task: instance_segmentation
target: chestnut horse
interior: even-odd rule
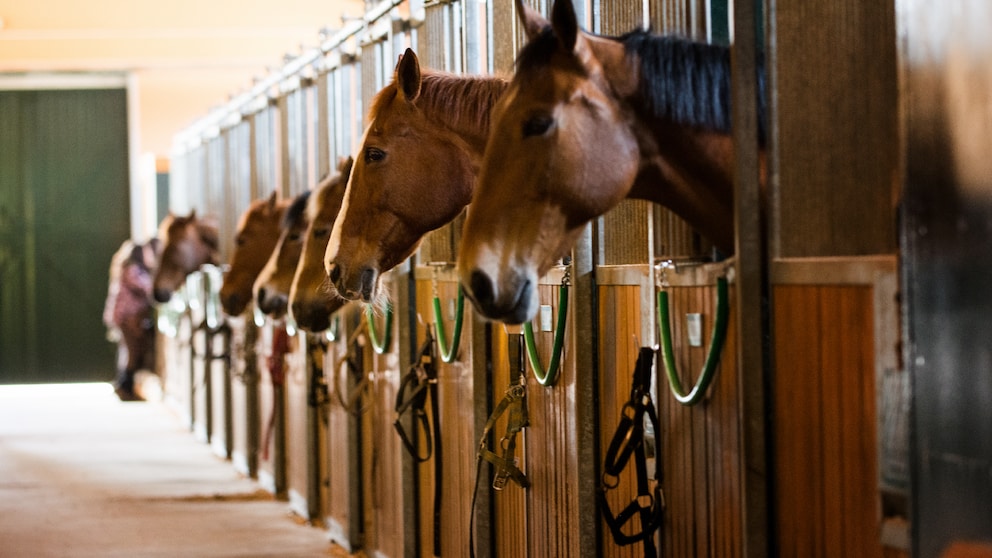
[[[153,281],[153,290],[155,301],[166,303],[173,293],[184,283],[186,276],[208,263],[218,263],[218,233],[216,225],[212,219],[198,219],[194,210],[187,216],[167,215],[160,225],[158,238],[163,239],[163,248]]]
[[[252,290],[254,282],[274,250],[279,237],[281,223],[291,200],[277,200],[277,193],[273,192],[271,196],[254,201],[239,219],[235,241],[235,245],[220,293],[220,300],[225,313],[231,316],[242,314],[253,295]]]
[[[515,324],[531,320],[538,308],[538,279],[569,251],[585,225],[627,198],[645,199],[667,206],[724,251],[734,250],[732,183],[734,148],[730,132],[730,49],[637,31],[618,38],[599,37],[580,30],[570,1],[556,1],[550,23],[518,0],[517,8],[530,42],[519,53],[509,90],[494,110],[493,125],[472,203],[463,232],[458,265],[460,282],[478,309],[486,317]],[[766,161],[760,153],[762,180]]]
[[[304,233],[308,225],[305,210],[312,191],[308,190],[294,198],[286,211],[280,226],[280,232],[275,247],[255,281],[253,287],[253,295],[257,308],[265,314],[280,318],[286,314],[290,287],[294,273],[302,251]]]
[[[289,293],[290,312],[299,328],[312,332],[322,331],[330,327],[330,316],[347,302],[339,296],[331,286],[324,270],[323,260],[331,230],[339,213],[353,162],[350,156],[339,161],[337,173],[319,185],[311,195],[305,211],[308,225],[304,236],[302,250]]]
[[[408,48],[397,65],[393,81],[376,95],[369,114],[369,122],[349,181],[341,214],[335,224],[325,256],[325,270],[340,295],[352,300],[375,301],[380,293],[379,277],[412,254],[425,234],[453,220],[471,200],[474,183],[488,134],[490,110],[506,88],[505,80],[491,77],[459,76],[421,70],[417,56]]]

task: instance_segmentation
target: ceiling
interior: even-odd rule
[[[141,152],[152,152],[160,159],[168,156],[173,134],[232,95],[251,86],[252,79],[281,64],[284,53],[297,54],[303,46],[316,46],[320,29],[341,27],[343,16],[357,17],[363,13],[363,0],[282,0],[277,3],[246,0],[173,0],[167,3],[144,0],[35,0],[6,2],[0,6],[0,74],[9,80],[53,73],[105,72],[125,74],[137,92]]]

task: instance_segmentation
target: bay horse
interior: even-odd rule
[[[307,227],[306,214],[305,210],[312,191],[308,190],[294,198],[286,211],[280,226],[280,232],[274,249],[255,281],[253,287],[253,295],[257,307],[265,314],[280,318],[286,314],[290,287],[302,249],[304,233]]]
[[[353,162],[351,157],[340,159],[336,174],[331,176],[316,188],[310,198],[305,211],[308,225],[304,235],[302,249],[289,292],[290,312],[299,328],[312,332],[324,331],[330,326],[330,316],[347,302],[339,296],[330,284],[324,269],[323,260],[330,234],[342,205]]]
[[[198,218],[194,209],[186,216],[177,216],[170,213],[165,217],[160,225],[158,237],[163,240],[162,252],[153,279],[153,292],[155,300],[162,303],[167,302],[173,293],[184,283],[186,276],[208,263],[216,264],[218,260],[218,231],[215,222],[209,218]]]
[[[517,10],[529,40],[518,55],[512,83],[493,113],[493,125],[472,203],[463,231],[458,264],[459,281],[478,310],[488,318],[516,324],[532,319],[538,308],[538,279],[569,251],[586,223],[608,211],[625,198],[646,199],[668,207],[726,252],[734,251],[733,178],[734,148],[730,132],[730,49],[637,30],[614,39],[580,31],[571,1],[556,0],[550,22],[517,0]],[[765,160],[763,148],[758,158],[764,182]],[[759,85],[763,91],[763,70],[759,70]]]
[[[325,271],[340,295],[350,300],[375,301],[379,295],[381,274],[393,268],[414,252],[425,234],[455,219],[471,200],[475,179],[488,135],[490,110],[508,85],[504,79],[486,76],[461,76],[422,70],[412,49],[407,49],[396,66],[393,81],[376,94],[369,113],[369,121],[349,180],[341,213],[335,224],[325,255]]]
[[[280,234],[280,225],[291,200],[279,200],[276,191],[268,197],[253,201],[239,219],[235,240],[235,246],[230,259],[229,268],[224,277],[220,293],[220,300],[225,313],[231,316],[240,315],[251,300],[253,284],[274,250]]]

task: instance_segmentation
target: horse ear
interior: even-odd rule
[[[564,50],[570,52],[574,51],[578,32],[578,23],[572,0],[556,0],[552,9],[551,20],[551,24],[555,34],[558,38],[559,42]]]
[[[197,229],[200,237],[204,243],[213,250],[217,250],[219,243],[219,232],[217,227],[212,220],[204,220],[198,225]]]
[[[353,157],[349,155],[350,156],[340,156],[338,163],[338,171],[343,175],[348,175],[353,165]]]
[[[267,203],[269,212],[275,209],[278,199],[278,192],[274,190],[268,199]]]
[[[525,33],[528,39],[531,40],[541,33],[545,29],[550,26],[549,22],[538,12],[532,8],[524,4],[522,0],[515,0],[516,6],[516,11],[520,20],[523,25]]]
[[[407,48],[398,63],[396,70],[396,78],[399,90],[402,91],[405,98],[408,102],[414,102],[419,95],[421,84],[421,75],[419,61],[412,49]]]

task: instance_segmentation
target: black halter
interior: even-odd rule
[[[661,488],[660,445],[657,440],[659,430],[657,414],[650,393],[651,376],[655,351],[649,348],[641,348],[633,377],[630,400],[623,407],[619,424],[605,454],[599,499],[600,509],[617,545],[624,546],[643,541],[645,558],[653,558],[657,556],[653,535],[661,524],[664,507],[663,494]],[[637,496],[617,515],[613,514],[606,497],[606,492],[618,486],[620,474],[627,466],[633,455],[636,470]],[[640,520],[640,531],[629,534],[622,530],[636,514]],[[654,490],[648,475],[649,451],[655,462]],[[645,414],[649,420],[653,431],[649,437],[645,435]]]
[[[441,508],[443,469],[437,383],[437,369],[434,353],[436,347],[429,329],[425,340],[417,354],[416,359],[402,379],[396,397],[394,409],[397,415],[394,427],[407,450],[419,465],[434,457],[434,474],[433,535],[434,555],[439,557],[441,548]],[[413,439],[405,430],[401,418],[407,412],[412,414],[414,433]],[[431,415],[430,422],[434,428],[430,428],[425,407],[430,398]],[[422,455],[418,448],[418,439],[424,439],[425,451]],[[412,392],[407,396],[407,391],[412,388]]]

